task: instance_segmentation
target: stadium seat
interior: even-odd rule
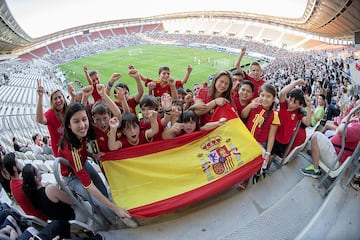
[[[300,145],[291,150],[289,154],[284,157],[282,161],[282,164],[285,165],[291,160],[295,158],[306,146],[309,142],[311,138],[314,133],[319,127],[321,123],[318,121],[316,125],[313,127],[307,127],[306,130],[306,138],[304,142]]]

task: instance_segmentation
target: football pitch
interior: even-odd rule
[[[100,75],[102,83],[107,84],[113,72],[121,73],[122,77],[115,83],[122,82],[127,84],[131,90],[136,88],[136,84],[133,78],[129,77],[127,73],[129,64],[133,64],[138,71],[145,77],[152,79],[158,79],[158,69],[162,66],[169,66],[172,77],[177,80],[183,79],[187,70],[187,66],[191,65],[193,69],[188,82],[184,86],[185,89],[189,88],[192,89],[193,84],[206,82],[208,78],[219,70],[229,70],[234,67],[238,55],[235,55],[221,52],[198,49],[173,46],[145,46],[140,46],[121,48],[114,51],[106,52],[75,60],[59,66],[66,74],[68,81],[73,82],[78,79],[83,85],[87,85],[83,70],[84,65],[88,66],[89,71],[93,70],[97,70]],[[241,63],[243,65],[256,60],[244,57]],[[146,88],[143,94],[147,94]],[[130,95],[134,93],[134,91],[130,91]]]

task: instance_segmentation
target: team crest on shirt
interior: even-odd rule
[[[205,141],[200,144],[200,148],[202,152],[198,153],[197,156],[201,162],[201,166],[202,170],[207,176],[208,182],[231,171],[238,166],[242,165],[244,161],[241,161],[240,154],[237,147],[232,144],[231,138],[224,139],[220,136],[214,136],[216,137],[209,138]]]

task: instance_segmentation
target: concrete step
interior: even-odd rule
[[[266,219],[271,220],[273,214],[278,214],[279,224],[287,225],[290,221],[286,218],[282,219],[280,215],[284,215],[288,212],[292,214],[288,209],[302,203],[307,194],[313,194],[311,186],[312,179],[306,179],[300,174],[299,169],[305,167],[309,164],[306,160],[299,158],[292,161],[287,165],[273,172],[262,181],[254,185],[250,182],[247,189],[240,192],[234,187],[230,188],[215,196],[172,213],[155,218],[147,219],[138,219],[141,226],[135,229],[126,229],[103,232],[105,239],[146,239],[150,240],[155,239],[190,239],[194,240],[213,239],[223,239],[239,232],[237,230],[242,230],[247,228],[255,230],[259,228],[250,228],[253,224],[259,223]],[[302,193],[296,194],[294,188]],[[270,232],[270,226],[266,233]],[[268,224],[266,221],[262,224]]]

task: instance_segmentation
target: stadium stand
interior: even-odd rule
[[[223,21],[190,21],[186,20],[170,22],[164,21],[127,27],[110,28],[86,35],[80,35],[63,39],[59,38],[49,44],[36,49],[30,49],[18,56],[24,61],[0,64],[1,73],[9,73],[9,80],[1,79],[0,94],[0,126],[1,132],[0,143],[4,144],[7,152],[13,151],[11,138],[15,135],[21,142],[30,143],[32,134],[37,131],[42,135],[47,135],[47,128],[35,122],[34,111],[37,97],[36,90],[36,81],[41,78],[44,88],[50,92],[55,89],[64,89],[64,82],[55,75],[59,73],[56,66],[78,58],[123,47],[139,45],[149,43],[170,43],[176,45],[188,46],[195,43],[200,44],[209,44],[218,47],[219,52],[226,48],[240,49],[244,46],[251,52],[262,54],[274,59],[268,66],[264,67],[264,74],[268,80],[275,84],[279,89],[297,76],[303,77],[305,70],[301,64],[307,65],[311,72],[311,77],[315,78],[319,75],[323,74],[330,79],[332,84],[337,77],[343,79],[343,69],[338,68],[340,60],[333,58],[334,65],[329,64],[328,54],[340,55],[341,51],[337,49],[329,50],[329,44],[287,31],[281,32],[258,24],[238,23]],[[295,181],[294,185],[283,187],[294,189],[288,193],[285,189],[281,203],[286,205],[286,201],[290,202],[289,207],[301,196],[293,193],[295,188],[312,189],[312,182],[300,178],[291,174],[299,164],[304,164],[299,159],[305,152],[306,146],[316,128],[307,128],[306,141],[292,151],[283,159],[282,165],[288,165],[279,170],[285,176],[293,176],[288,181]],[[272,199],[255,199],[246,198],[244,202],[257,202],[257,208],[250,212],[242,211],[253,217],[240,227],[237,233],[234,228],[230,229],[231,233],[226,239],[238,239],[240,232],[256,238],[255,227],[267,217],[276,217],[276,210],[281,209],[278,201],[270,202],[278,196],[271,196]],[[45,173],[44,178],[54,182],[54,156],[17,152],[16,156],[23,164],[32,163]],[[348,177],[343,170],[359,163],[355,156],[349,159],[338,169],[333,169],[320,163],[320,167],[334,180],[326,180],[335,183],[342,177]],[[267,237],[277,239],[281,238],[279,233],[285,229],[276,229],[270,223],[268,228],[264,227]],[[282,190],[283,176],[275,175],[269,177],[278,188]],[[271,186],[262,185],[251,193],[258,197],[260,191],[266,192]],[[299,229],[306,232],[306,228],[302,226],[291,234],[285,235],[290,239],[305,233],[300,233]],[[317,208],[311,208],[312,213],[305,217],[306,222],[314,221],[313,214],[317,212]],[[294,49],[316,50],[316,52],[304,53],[296,53],[289,51]],[[317,200],[315,205],[327,208],[326,201]],[[346,50],[350,52],[354,51],[353,46],[345,46]],[[100,174],[102,169],[92,162]],[[329,192],[333,186],[329,187],[326,181],[325,186]],[[44,108],[49,108],[47,99],[44,103]],[[317,222],[312,226],[320,226],[324,226]],[[106,181],[105,175],[101,175],[102,179]],[[351,59],[345,59],[346,64]],[[320,71],[326,68],[326,73]],[[272,215],[265,215],[270,211]],[[344,45],[338,44],[341,49]],[[92,231],[91,227],[84,226]],[[322,2],[318,4],[324,6]]]

